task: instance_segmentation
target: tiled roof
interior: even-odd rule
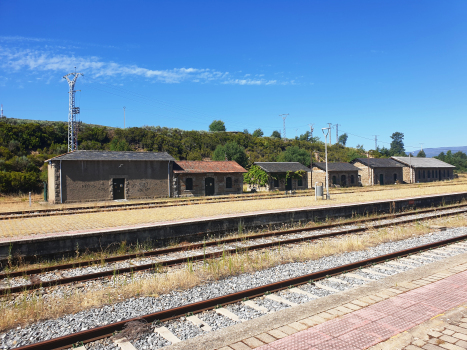
[[[360,169],[349,163],[338,162],[332,163],[334,162],[328,162],[328,171],[357,171]],[[323,170],[326,170],[326,163],[324,162],[320,162],[318,163],[313,163],[313,166]]]
[[[355,164],[355,162],[359,162],[371,168],[392,168],[397,167],[395,168],[405,167],[402,164],[390,158],[357,158],[351,162],[351,164]]]
[[[395,160],[407,166],[411,165],[414,168],[455,168],[455,166],[449,164],[438,159],[434,158],[411,157],[391,157]]]
[[[60,160],[65,161],[73,160],[80,161],[84,160],[95,161],[103,161],[107,160],[112,161],[151,161],[149,160],[158,161],[175,161],[175,159],[166,152],[143,152],[121,151],[123,152],[115,151],[98,151],[79,150],[71,152],[49,159],[44,162],[52,160]]]
[[[270,173],[276,173],[295,172],[301,170],[305,171],[310,172],[310,168],[307,167],[298,162],[255,162],[254,165],[256,165],[263,169],[265,172]]]
[[[247,171],[235,161],[177,161],[174,163],[173,172],[176,173],[246,173]]]

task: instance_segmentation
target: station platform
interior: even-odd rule
[[[466,253],[382,279],[357,288],[321,298],[212,333],[166,347],[166,350],[190,349],[245,350],[253,349],[264,350],[355,350],[359,349],[388,350],[404,349],[415,350],[467,349],[467,253]]]

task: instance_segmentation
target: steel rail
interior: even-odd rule
[[[224,249],[221,251],[210,253],[205,253],[186,257],[167,260],[155,263],[132,266],[76,276],[63,278],[47,281],[0,289],[0,295],[6,295],[43,288],[47,288],[77,282],[84,282],[106,277],[111,277],[117,275],[155,269],[162,267],[171,267],[187,263],[201,261],[218,258],[225,254],[230,254],[242,252],[258,250],[272,247],[332,237],[354,233],[367,231],[367,230],[403,224],[421,220],[426,218],[410,218],[396,223],[392,222],[377,224],[370,227],[361,227],[350,229],[345,229],[338,231],[311,236],[288,239],[252,245],[247,247]],[[451,216],[459,213],[442,213],[437,215],[437,217]],[[305,229],[287,230],[288,233],[298,232],[296,230],[309,231]],[[203,244],[197,244],[198,248],[203,248]],[[425,219],[432,219],[431,216]],[[23,276],[18,272],[18,276]],[[236,241],[244,242],[237,239]],[[284,234],[283,230],[280,234]],[[232,243],[234,239],[230,239]],[[466,212],[466,209],[461,212]],[[334,226],[339,226],[335,223]],[[274,235],[274,232],[269,233]]]
[[[229,238],[225,238],[206,242],[189,244],[174,247],[158,249],[141,253],[121,255],[100,259],[95,259],[73,263],[63,264],[12,272],[0,273],[0,279],[33,275],[46,272],[76,268],[85,267],[101,263],[109,263],[137,258],[148,257],[183,251],[199,249],[212,246],[231,243],[242,242],[246,239],[253,239],[264,238],[307,231],[313,231],[327,229],[347,225],[352,225],[381,220],[390,219],[407,216],[435,212],[438,210],[446,210],[465,207],[467,203],[463,204],[461,203],[448,206],[424,209],[413,211],[408,211],[399,213],[379,215],[375,217],[351,220],[343,223],[335,223],[310,227],[304,227],[292,229],[276,231],[270,231],[252,235]],[[208,231],[199,235],[208,234]]]
[[[138,317],[129,319],[56,338],[16,348],[19,350],[52,350],[63,349],[71,347],[75,344],[81,342],[85,343],[110,336],[116,332],[121,331],[126,323],[133,321],[139,321],[143,320],[147,322],[164,321],[174,319],[191,314],[199,313],[208,310],[221,306],[226,305],[261,296],[265,294],[280,291],[292,286],[300,285],[313,282],[331,276],[355,270],[359,268],[367,266],[419,252],[465,240],[467,239],[467,235],[460,236],[403,250],[375,257],[328,269],[273,283],[214,298],[166,310],[164,310]]]

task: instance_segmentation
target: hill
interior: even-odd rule
[[[467,146],[457,146],[455,147],[449,147],[429,148],[425,148],[424,151],[426,155],[426,157],[431,157],[438,156],[441,152],[448,153],[446,152],[450,151],[453,153],[460,151],[464,153],[467,153]],[[417,155],[419,151],[417,151],[412,154],[415,156]]]

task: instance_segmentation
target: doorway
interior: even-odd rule
[[[384,185],[384,174],[380,174],[379,179],[380,177],[380,185]]]
[[[341,186],[346,186],[346,175],[341,175]]]
[[[123,178],[114,178],[113,181],[113,198],[114,200],[125,199],[125,179]]]
[[[292,190],[292,178],[287,178],[286,187],[286,191],[288,191]]]
[[[208,177],[205,180],[205,195],[208,196],[214,195],[214,178]]]

